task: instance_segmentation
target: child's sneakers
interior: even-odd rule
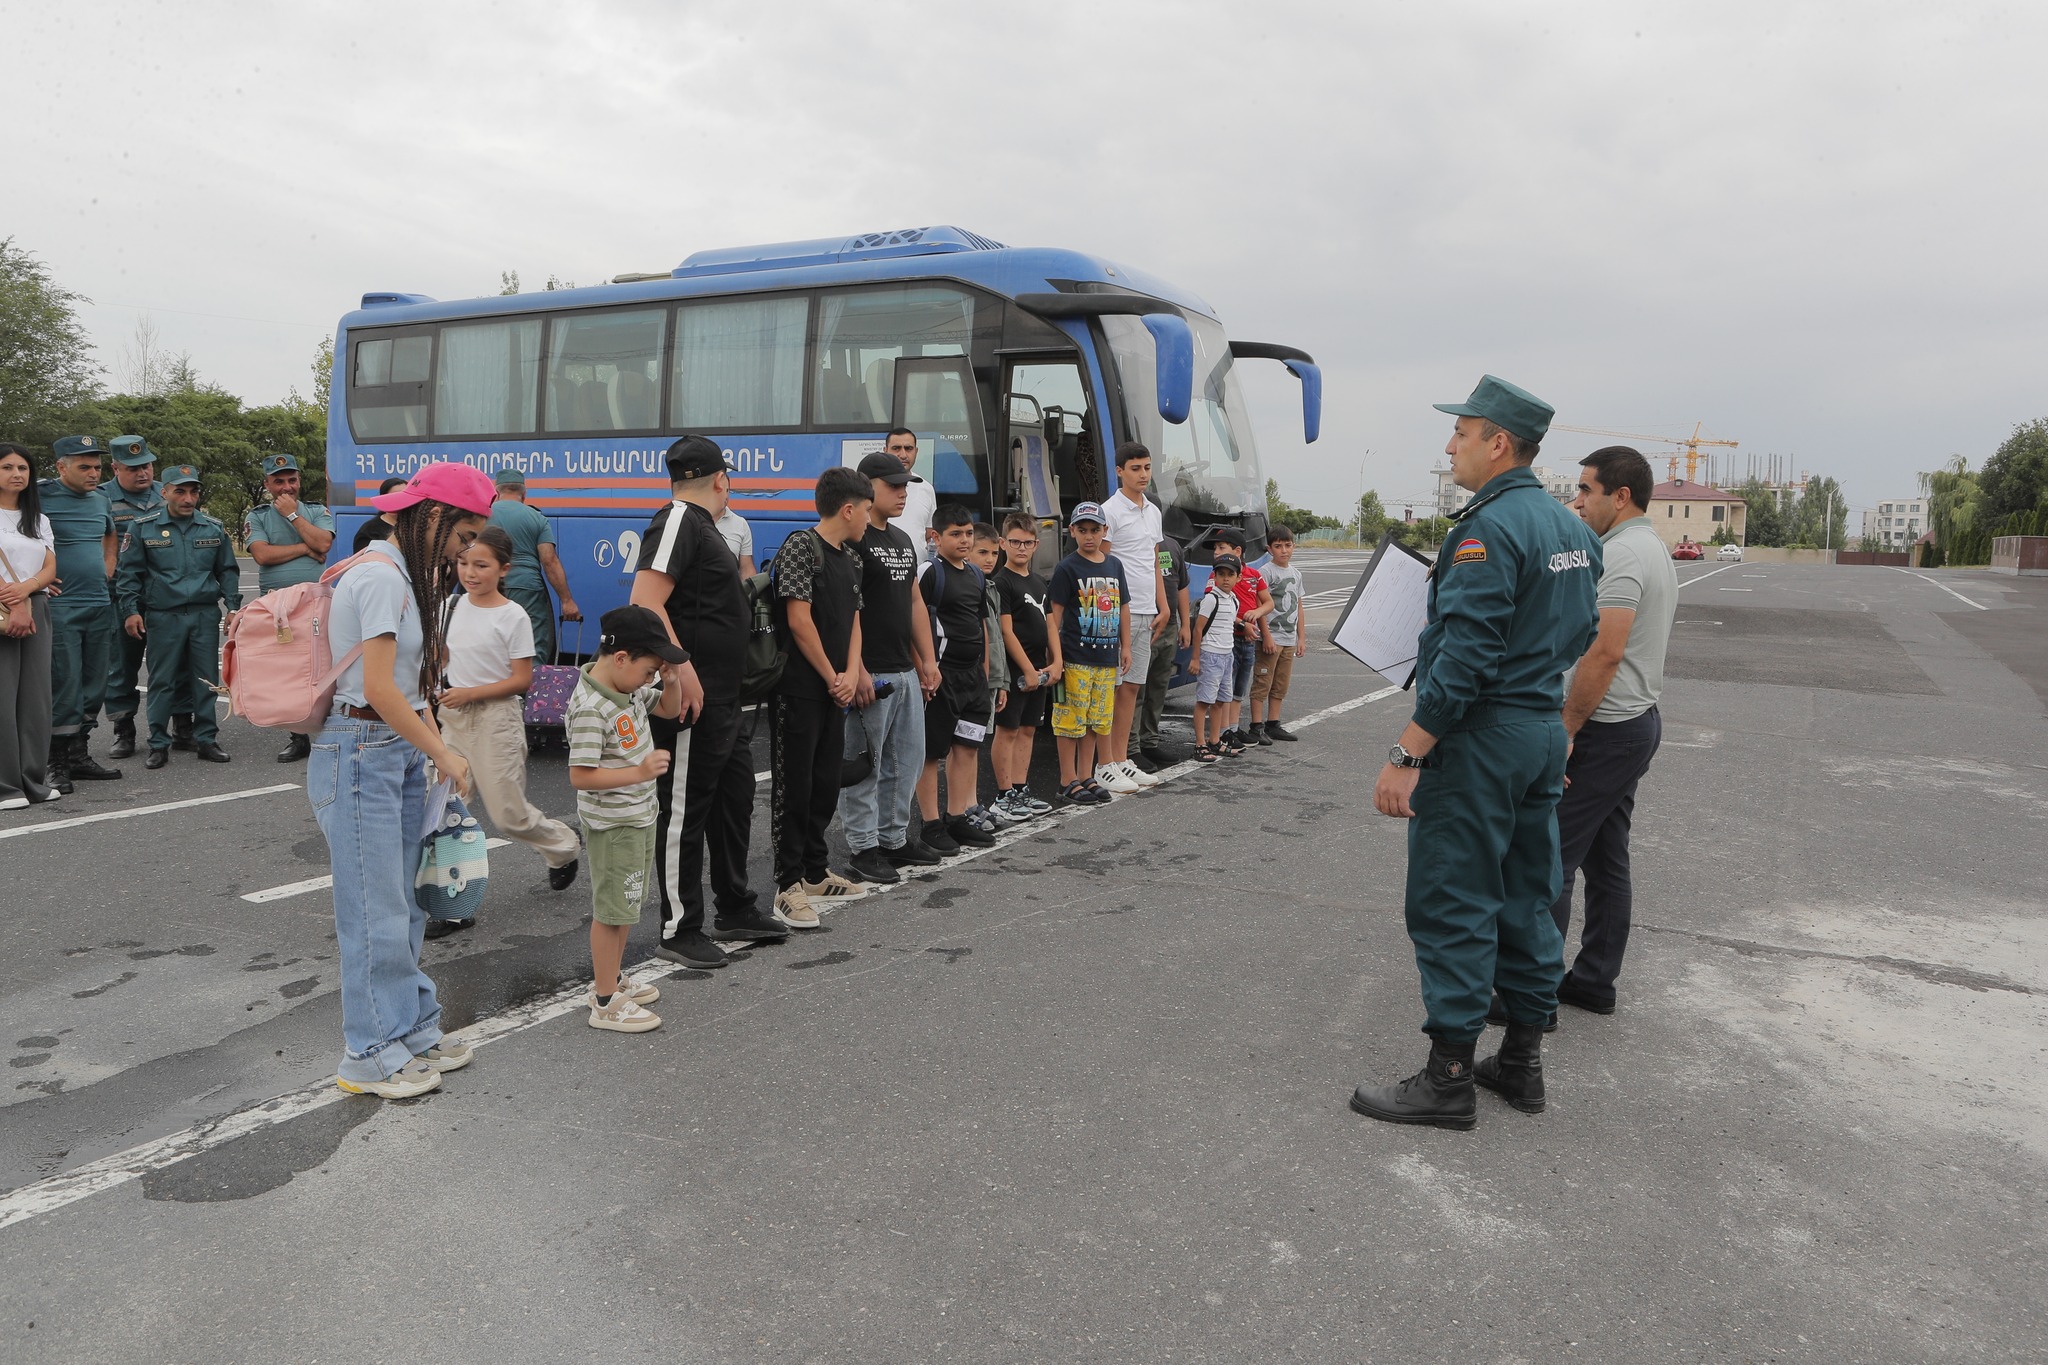
[[[588,1024],[594,1028],[629,1033],[647,1032],[659,1027],[663,1021],[640,1005],[625,990],[617,991],[610,996],[609,1002],[601,1005],[594,988],[585,995],[584,1003],[589,1007]]]
[[[1135,794],[1142,790],[1141,785],[1124,773],[1121,766],[1117,764],[1102,764],[1096,769],[1094,780],[1098,787],[1112,794],[1121,795]]]
[[[967,814],[947,816],[945,830],[957,845],[965,847],[992,847],[996,842],[994,834],[983,829]]]
[[[1014,790],[1005,790],[988,807],[989,813],[1002,825],[1013,825],[1022,823],[1032,818],[1031,812],[1019,804]]]
[[[1143,789],[1149,789],[1161,785],[1163,779],[1139,767],[1136,762],[1128,758],[1115,765],[1122,774]]]
[[[1003,823],[997,819],[987,806],[977,803],[970,806],[965,813],[966,818],[983,833],[993,835],[999,831]]]
[[[1298,742],[1298,736],[1287,730],[1279,720],[1269,720],[1264,727],[1264,735],[1269,742],[1276,740],[1282,742]]]
[[[1040,816],[1051,812],[1054,808],[1051,804],[1035,796],[1028,787],[1020,784],[1012,789],[1011,795],[1016,806],[1034,816]]]
[[[798,884],[778,891],[774,902],[773,915],[790,928],[800,930],[813,930],[820,927],[820,920],[802,885]]]
[[[637,1004],[647,1006],[659,1000],[661,993],[658,987],[652,983],[635,983],[622,972],[614,992],[625,994]]]
[[[875,887],[868,882],[856,882],[828,869],[826,876],[818,881],[806,881],[800,884],[805,897],[835,903],[855,900],[864,896]]]

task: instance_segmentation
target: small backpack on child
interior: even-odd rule
[[[316,582],[290,585],[252,600],[236,616],[223,649],[221,692],[230,698],[232,712],[260,727],[285,729],[302,734],[317,733],[327,719],[338,677],[362,655],[360,643],[337,661],[330,658],[328,629],[334,581],[374,551],[367,550],[327,568]]]

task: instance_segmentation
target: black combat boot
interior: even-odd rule
[[[133,756],[137,750],[136,721],[135,715],[129,715],[113,719],[114,743],[110,751],[110,756],[117,760]]]
[[[310,753],[310,736],[294,732],[289,737],[285,748],[278,752],[275,759],[280,763],[290,763],[308,760]]]
[[[193,714],[173,714],[173,737],[171,746],[174,750],[189,752],[195,750],[195,743],[193,737],[196,723]]]
[[[92,758],[89,752],[89,736],[82,733],[72,738],[68,764],[70,776],[75,780],[119,780],[122,775],[120,770],[103,767]]]
[[[1478,1061],[1472,1071],[1475,1083],[1499,1094],[1518,1110],[1531,1114],[1543,1112],[1546,1106],[1540,1054],[1543,1030],[1539,1026],[1509,1022],[1501,1048],[1495,1056]]]
[[[71,736],[52,737],[48,754],[46,782],[51,788],[65,795],[71,795],[75,789],[69,770],[69,759]]]
[[[1437,1126],[1464,1131],[1476,1127],[1476,1093],[1472,1077],[1475,1042],[1455,1043],[1433,1038],[1429,1057],[1424,1069],[1406,1080],[1387,1086],[1358,1086],[1349,1104],[1356,1112],[1388,1122]]]

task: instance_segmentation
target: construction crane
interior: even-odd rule
[[[1688,482],[1696,481],[1701,447],[1716,447],[1737,448],[1739,443],[1732,440],[1719,440],[1702,437],[1703,423],[1696,423],[1695,431],[1690,438],[1674,438],[1558,424],[1553,424],[1550,430],[1560,430],[1578,433],[1657,443],[1685,447],[1685,477]],[[1668,457],[1668,474],[1670,481],[1676,481],[1679,456],[1674,454]]]

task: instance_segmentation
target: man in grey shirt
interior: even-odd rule
[[[1657,705],[1663,686],[1665,657],[1676,609],[1678,582],[1671,558],[1645,514],[1654,479],[1647,460],[1632,448],[1616,446],[1597,450],[1583,460],[1575,509],[1603,541],[1604,567],[1597,596],[1599,636],[1576,667],[1562,716],[1572,742],[1565,792],[1558,809],[1564,881],[1552,911],[1562,934],[1569,928],[1574,872],[1584,874],[1585,919],[1579,951],[1559,990],[1560,1001],[1598,1013],[1612,1013],[1632,912],[1629,837],[1637,787],[1661,741],[1661,720]]]
[[[1584,459],[1574,508],[1603,541],[1603,569],[1596,598],[1600,624],[1596,640],[1576,665],[1562,713],[1570,744],[1564,793],[1557,808],[1563,882],[1552,913],[1567,942],[1575,872],[1585,876],[1585,919],[1579,952],[1558,988],[1557,1000],[1595,1013],[1612,1014],[1632,913],[1629,837],[1637,787],[1662,739],[1658,703],[1679,585],[1671,559],[1645,513],[1654,482],[1650,467],[1639,451],[1617,446],[1595,451]],[[1474,1079],[1523,1109],[1540,1110],[1543,1096],[1534,1029],[1522,1039],[1512,1025],[1500,1055],[1475,1066]],[[1490,1021],[1507,1023],[1497,995]]]

